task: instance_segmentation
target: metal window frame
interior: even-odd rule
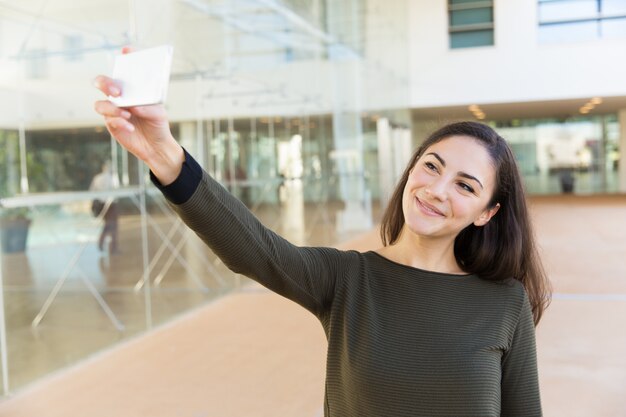
[[[493,22],[489,23],[482,23],[462,25],[451,27],[449,29],[449,33],[470,32],[480,31],[485,30],[493,30],[494,26]]]
[[[472,2],[457,4],[451,4],[449,0],[448,1],[448,11],[452,11],[465,10],[483,8],[492,7],[493,9],[494,4],[494,0],[481,0]]]
[[[610,20],[617,20],[626,18],[626,14],[608,15],[599,14],[594,17],[574,19],[555,20],[543,21],[539,21],[539,27],[546,26],[563,25],[570,24],[590,22],[600,22]]]

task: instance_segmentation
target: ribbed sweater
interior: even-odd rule
[[[297,303],[315,315],[323,326],[328,342],[325,393],[325,417],[384,417],[541,416],[536,357],[535,334],[530,306],[523,286],[517,280],[487,281],[473,275],[454,275],[423,270],[396,263],[374,252],[343,251],[324,247],[298,247],[268,229],[239,201],[214,180],[187,153],[181,174],[173,183],[164,187],[152,176],[153,181],[187,225],[235,272],[248,276],[273,291]]]

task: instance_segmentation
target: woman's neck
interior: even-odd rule
[[[454,255],[454,240],[432,238],[416,235],[412,233],[407,233],[404,229],[399,238],[394,244],[378,249],[377,252],[381,255],[395,262],[416,268],[436,272],[455,274],[465,273],[458,264]]]

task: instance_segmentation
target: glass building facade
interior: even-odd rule
[[[67,0],[0,4],[0,91],[3,111],[0,117],[0,197],[2,201],[2,234],[0,319],[1,392],[5,395],[53,371],[75,363],[103,349],[140,334],[186,311],[240,287],[242,278],[231,273],[196,237],[188,233],[149,181],[146,169],[114,142],[93,110],[93,102],[101,98],[91,82],[97,74],[110,74],[114,58],[126,44],[139,49],[164,44],[174,45],[174,58],[167,103],[173,133],[210,173],[239,197],[266,224],[298,244],[331,244],[370,228],[381,210],[374,202],[379,198],[378,120],[385,120],[389,133],[409,125],[409,110],[397,111],[407,100],[407,28],[391,20],[406,7],[406,2],[396,2],[391,10],[383,1],[302,1],[130,0],[72,2]],[[118,251],[110,252],[98,241],[105,220],[91,212],[92,202],[97,199],[116,206]],[[110,190],[95,190],[92,184],[104,164],[110,165]]]

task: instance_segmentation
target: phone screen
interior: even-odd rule
[[[155,47],[115,56],[112,78],[121,81],[122,95],[118,97],[109,97],[110,101],[120,107],[128,107],[164,103],[166,99],[173,53],[173,48],[170,44]]]

